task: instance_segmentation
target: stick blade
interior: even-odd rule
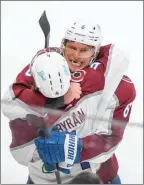
[[[41,16],[39,20],[39,24],[46,38],[49,34],[50,32],[50,25],[46,15],[46,11],[44,11]]]

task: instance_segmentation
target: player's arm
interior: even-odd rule
[[[105,115],[111,115],[109,116],[103,117],[104,121],[101,121],[100,124],[102,124],[98,127],[102,129],[98,130],[95,132],[97,133],[90,136],[84,137],[82,140],[83,144],[83,148],[81,154],[81,161],[92,161],[97,163],[101,163],[104,162],[111,157],[120,143],[123,137],[124,131],[129,121],[132,107],[132,104],[135,98],[136,94],[134,86],[131,82],[129,85],[128,93],[125,93],[125,96],[118,102],[116,103],[121,103],[114,110],[114,106],[111,110],[109,109],[106,110]],[[121,92],[117,90],[116,93],[117,95]],[[123,96],[122,94],[119,96]]]
[[[12,141],[10,146],[10,150],[12,155],[17,162],[23,165],[27,166],[29,161],[33,160],[33,158],[36,154],[36,149],[33,141],[38,135],[37,130],[38,132],[38,128],[35,127],[28,124],[26,117],[27,114],[33,114],[38,116],[42,116],[45,112],[44,111],[44,107],[55,108],[57,108],[64,105],[59,102],[56,101],[60,99],[59,98],[51,100],[47,98],[46,98],[37,91],[35,91],[34,85],[34,81],[32,77],[29,72],[29,65],[27,65],[18,75],[16,78],[15,82],[10,86],[8,90],[4,95],[2,101],[2,110],[4,115],[9,118],[10,122],[9,121],[9,126],[11,131]]]
[[[8,91],[4,94],[3,98],[2,109],[5,116],[6,116],[11,120],[13,120],[17,118],[23,118],[29,113],[39,115],[43,113],[44,108],[51,108],[56,109],[61,107],[65,105],[64,102],[64,97],[52,98],[47,98],[43,96],[40,92],[36,91],[33,77],[31,76],[29,68],[29,65],[27,65],[18,75],[15,82],[9,87]],[[17,114],[14,113],[17,112]]]

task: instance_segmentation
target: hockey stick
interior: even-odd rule
[[[44,47],[46,48],[49,47],[50,30],[50,25],[46,15],[46,11],[44,11],[41,16],[39,20],[39,24],[44,34],[45,39],[45,43]],[[59,171],[57,169],[56,164],[53,164],[54,168],[56,171],[55,170],[56,179],[58,184],[61,184],[61,179]],[[48,136],[49,135],[45,134],[49,132],[44,132],[46,128],[45,129],[45,124],[43,124],[41,129],[39,131],[39,135],[42,137],[44,137],[44,134],[47,138]]]

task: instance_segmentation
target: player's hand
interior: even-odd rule
[[[68,91],[64,96],[64,104],[66,104],[66,105],[70,103],[75,99],[79,99],[81,94],[82,94],[81,88],[79,83],[71,82],[70,85],[70,87]]]
[[[45,173],[47,169],[48,172],[46,173],[50,173],[54,172],[53,165],[54,164],[58,164],[59,162],[59,165],[57,165],[58,170],[62,171],[64,173],[69,173],[69,170],[74,164],[79,162],[82,148],[82,139],[78,138],[76,135],[68,133],[55,131],[51,131],[49,132],[49,136],[47,139],[46,137],[44,138],[39,137],[35,139],[35,143],[39,156],[43,162],[44,164],[44,169]],[[63,163],[64,161],[64,165]]]

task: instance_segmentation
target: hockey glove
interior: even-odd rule
[[[54,172],[52,166],[53,168],[53,164],[57,164],[57,168],[64,173],[69,173],[69,170],[74,164],[79,162],[82,148],[82,140],[75,135],[73,134],[61,132],[54,131],[50,131],[49,133],[49,137],[47,138],[42,138],[40,137],[35,139],[35,143],[39,156],[43,162],[44,164],[44,168],[49,172]],[[58,164],[59,162],[59,166]]]

